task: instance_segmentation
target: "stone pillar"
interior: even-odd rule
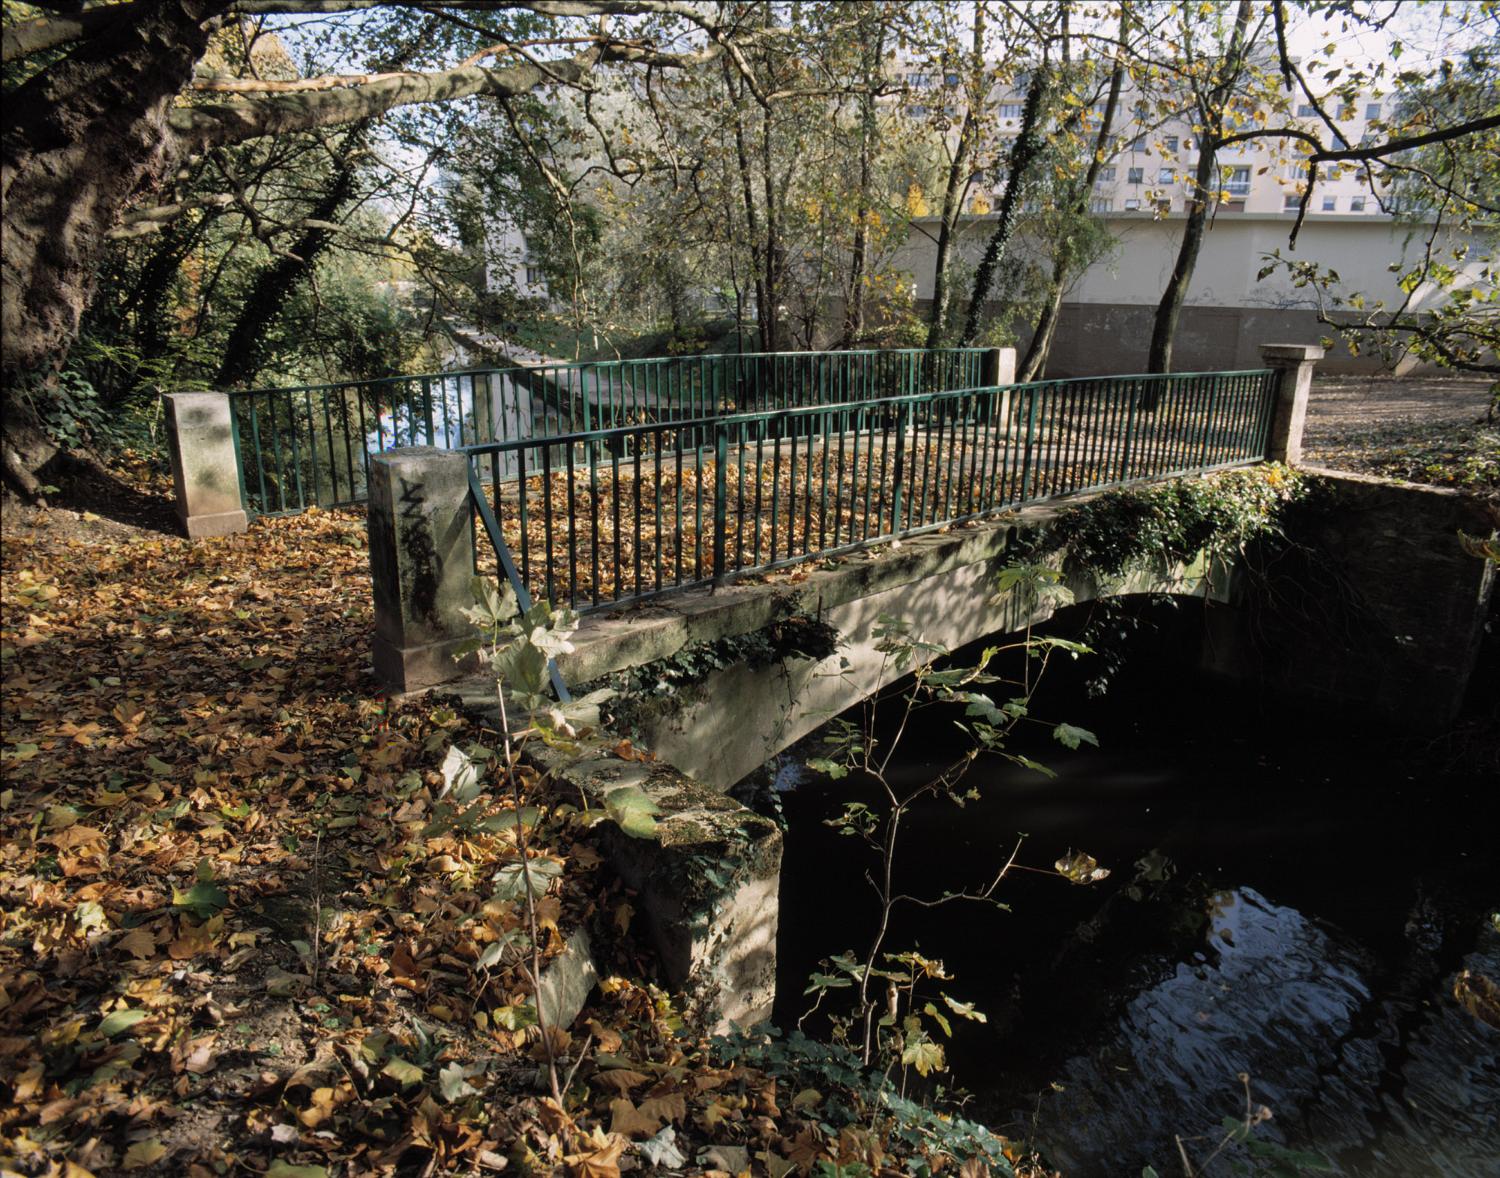
[[[460,610],[472,604],[473,546],[470,524],[468,461],[462,454],[419,445],[371,456],[369,464],[368,532],[375,619],[373,663],[377,677],[396,691],[413,691],[450,680],[471,667],[454,660],[455,650],[475,632]]]
[[[1017,353],[1015,348],[1006,347],[989,349],[983,357],[981,375],[982,387],[994,387],[1014,384],[1017,366]]]
[[[1301,461],[1303,431],[1314,366],[1325,354],[1325,349],[1317,345],[1287,344],[1266,344],[1260,349],[1264,364],[1278,373],[1279,380],[1268,445],[1267,458],[1294,466]]]
[[[1016,382],[1017,354],[1015,347],[990,348],[983,358],[981,382],[985,388],[1000,387],[1005,389],[998,399],[997,419],[999,429],[1008,434],[1011,415],[1011,405],[1012,397],[1008,387]]]
[[[246,532],[248,519],[241,497],[238,459],[229,396],[221,391],[163,394],[169,449],[175,488],[177,512],[188,538],[195,539]]]

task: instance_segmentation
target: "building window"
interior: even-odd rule
[[[525,281],[528,286],[540,286],[545,284],[545,277],[544,272],[541,266],[530,263],[525,264]]]
[[[1110,198],[1094,198],[1091,202],[1091,211],[1095,213],[1105,213],[1113,210],[1113,200]]]
[[[1250,166],[1233,166],[1225,183],[1225,188],[1231,197],[1240,198],[1248,196],[1251,184]]]
[[[1131,211],[1139,210],[1141,206],[1141,201],[1137,198],[1127,198],[1124,202],[1124,210]]]
[[[1142,151],[1146,150],[1146,135],[1139,135],[1131,142],[1131,151]]]
[[[960,78],[958,74],[954,73],[947,73],[944,77],[945,85],[952,87],[957,86],[960,82]]]
[[[1323,212],[1332,212],[1336,211],[1337,203],[1337,198],[1333,196],[1326,196],[1322,198],[1322,203],[1321,207]]]
[[[915,104],[907,108],[907,116],[912,119],[921,119],[927,116],[928,110],[925,105]]]
[[[1163,167],[1159,169],[1157,183],[1160,184],[1169,184],[1173,183],[1175,176],[1175,170],[1171,167]]]
[[[1312,104],[1305,103],[1297,105],[1296,112],[1298,118],[1311,118],[1316,116],[1316,109]]]
[[[1380,103],[1371,103],[1366,106],[1365,113],[1366,120],[1377,120],[1381,118],[1382,108]]]
[[[1351,104],[1346,103],[1340,106],[1339,114],[1339,118],[1343,120],[1353,120],[1356,116],[1356,108]]]
[[[1172,209],[1172,203],[1170,199],[1160,199],[1155,202],[1156,211],[1162,214],[1169,213]]]
[[[1176,136],[1166,136],[1164,140],[1164,150],[1168,153],[1176,153],[1179,149],[1179,138]]]
[[[1298,194],[1291,193],[1284,196],[1283,207],[1284,211],[1296,211],[1300,208],[1301,198]]]
[[[910,73],[907,78],[907,83],[910,88],[915,89],[925,89],[931,86],[931,76],[924,73]]]
[[[1127,179],[1128,183],[1137,185],[1144,182],[1144,168],[1140,167],[1130,167],[1127,171]]]
[[[1096,183],[1102,184],[1116,182],[1117,170],[1115,166],[1107,166],[1101,167],[1098,173]]]
[[[1364,196],[1351,197],[1350,204],[1350,212],[1357,213],[1362,213],[1365,211],[1366,203]]]
[[[1019,103],[1000,103],[998,109],[999,117],[1003,119],[1017,119],[1021,117],[1023,108],[1023,104]]]

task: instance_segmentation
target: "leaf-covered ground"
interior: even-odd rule
[[[34,1176],[133,1173],[316,1175],[555,1172],[610,1178],[622,1171],[787,1173],[904,1171],[912,1158],[958,1169],[937,1134],[899,1136],[891,1120],[833,1082],[807,1082],[769,1056],[726,1062],[685,1031],[630,940],[632,904],[566,806],[526,779],[531,861],[551,884],[536,905],[542,952],[553,956],[574,927],[593,925],[607,978],[579,1020],[551,1044],[569,1083],[563,1109],[544,1096],[545,1045],[532,1025],[524,967],[525,906],[494,883],[518,854],[515,818],[455,830],[433,820],[449,745],[495,745],[494,735],[436,701],[385,702],[367,670],[371,612],[362,512],[321,513],[257,522],[248,534],[195,544],[79,512],[7,506],[0,622],[4,718],[0,806],[0,1171]],[[509,793],[498,784],[486,813],[503,816]]]
[[[1316,379],[1310,400],[1305,446],[1307,461],[1334,468],[1459,489],[1500,503],[1500,422],[1483,421],[1492,395],[1489,382],[1457,376],[1404,378],[1377,377]]]

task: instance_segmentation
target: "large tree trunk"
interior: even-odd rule
[[[875,87],[879,84],[886,25],[880,21],[873,37],[866,37],[862,60],[862,80],[866,88],[860,99],[859,179],[853,242],[842,339],[845,347],[854,347],[863,335],[866,298],[865,288],[870,256],[869,223],[871,207],[872,159],[877,137]]]
[[[167,121],[175,97],[186,87],[194,66],[208,46],[210,20],[228,6],[224,0],[163,0],[144,7],[136,22],[114,26],[110,36],[83,42],[73,53],[21,85],[5,103],[0,193],[3,197],[3,380],[9,390],[26,375],[53,371],[71,341],[93,289],[95,271],[106,234],[131,196],[156,185],[176,164],[175,137]]]
[[[113,23],[108,36],[85,41],[69,55],[28,80],[6,98],[0,158],[0,197],[3,201],[3,281],[0,285],[0,371],[6,427],[3,461],[7,478],[29,496],[40,494],[35,472],[55,454],[28,390],[40,390],[59,370],[92,294],[104,237],[129,199],[154,186],[176,166],[175,136],[168,125],[169,111],[207,47],[212,19],[227,7],[225,0],[163,0],[140,6],[138,19]]]

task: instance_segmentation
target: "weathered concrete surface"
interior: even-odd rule
[[[1418,729],[1441,729],[1457,717],[1478,652],[1480,631],[1496,581],[1496,566],[1463,550],[1459,532],[1482,538],[1494,535],[1500,522],[1494,509],[1456,491],[1324,469],[1303,468],[1323,481],[1327,509],[1311,513],[1292,538],[1310,547],[1330,581],[1313,587],[1323,593],[1325,614],[1333,620],[1280,645],[1271,673],[1290,691],[1345,703],[1365,704],[1390,721]]]
[[[410,691],[450,680],[464,667],[454,660],[455,651],[474,634],[459,610],[472,604],[473,546],[466,503],[469,492],[467,459],[460,454],[429,447],[409,447],[371,456],[369,467],[368,533],[375,620],[373,663],[377,677],[397,691]]]
[[[774,823],[660,762],[625,761],[611,753],[610,742],[595,738],[566,753],[534,742],[526,755],[557,778],[565,796],[585,795],[590,806],[602,808],[610,791],[627,786],[640,787],[660,808],[654,838],[634,839],[611,827],[606,843],[610,861],[623,880],[637,892],[638,909],[668,982],[687,996],[690,1014],[704,1027],[720,1033],[733,1024],[746,1028],[769,1018],[775,993],[778,892],[783,837]],[[497,720],[493,683],[475,677],[455,686],[464,708]]]
[[[884,614],[907,619],[920,639],[953,649],[993,634],[1013,633],[1052,615],[1058,600],[1048,597],[1029,604],[1018,591],[998,598],[993,584],[1016,540],[1043,528],[1057,515],[1057,508],[1030,508],[997,521],[919,537],[854,556],[785,585],[736,585],[716,592],[689,592],[650,609],[615,618],[589,619],[574,638],[575,652],[559,662],[569,682],[583,682],[612,671],[669,657],[690,644],[749,633],[795,611],[817,615],[836,627],[843,641],[837,653],[823,661],[792,660],[775,669],[754,670],[742,665],[716,672],[645,722],[644,740],[660,757],[700,782],[725,790],[777,753],[898,676],[875,648],[874,630]],[[1103,594],[1163,592],[1224,598],[1230,584],[1226,569],[1210,582],[1200,562],[1104,584],[1083,577],[1067,584],[1075,600],[1085,602]]]
[[[231,408],[228,394],[216,392],[163,394],[169,451],[176,495],[176,510],[188,538],[195,539],[245,532],[249,524],[241,499]]]
[[[1317,345],[1287,344],[1266,344],[1261,349],[1261,362],[1278,373],[1279,385],[1268,439],[1267,458],[1295,466],[1301,462],[1304,427],[1315,364],[1325,356],[1325,349]]]

